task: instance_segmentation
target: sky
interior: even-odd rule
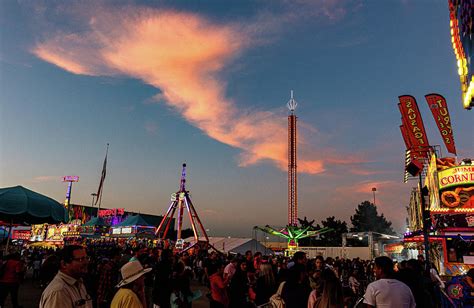
[[[417,99],[431,145],[441,145],[442,155],[447,153],[423,95],[438,92],[447,99],[459,159],[474,156],[473,112],[462,108],[459,78],[450,39],[448,1],[335,1],[331,0],[217,1],[50,1],[6,0],[0,2],[0,188],[21,185],[63,202],[67,187],[61,176],[76,175],[81,179],[73,185],[71,203],[90,205],[99,183],[106,145],[110,143],[102,206],[158,215],[164,214],[170,204],[170,194],[178,190],[182,163],[187,162],[187,185],[197,212],[211,236],[251,236],[253,226],[284,226],[287,222],[287,102],[293,89],[298,106],[298,216],[319,221],[331,215],[348,222],[358,204],[366,200],[373,201],[372,187],[376,187],[376,205],[399,232],[404,231],[410,192],[416,181],[403,182],[405,148],[399,129],[401,121],[397,104],[399,95],[410,94]]]

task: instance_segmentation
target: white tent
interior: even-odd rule
[[[254,239],[250,238],[242,238],[220,237],[209,237],[209,243],[214,247],[221,252],[226,254],[230,252],[230,253],[235,254],[245,254],[245,252],[249,250],[253,253],[260,252],[264,255],[271,255],[275,253],[263,245],[259,242]],[[190,237],[184,240],[185,242],[194,243],[194,237]]]

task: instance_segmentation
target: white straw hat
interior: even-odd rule
[[[122,266],[121,270],[122,282],[121,280],[117,286],[117,288],[118,288],[134,281],[146,273],[150,272],[152,269],[150,268],[144,269],[139,261],[131,261]]]

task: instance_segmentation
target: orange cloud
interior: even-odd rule
[[[92,18],[87,19],[89,30],[80,34],[61,34],[50,37],[37,45],[32,51],[40,58],[75,74],[96,75],[124,75],[139,79],[162,90],[157,97],[176,110],[189,122],[214,139],[242,150],[239,161],[240,166],[252,165],[263,161],[270,161],[283,170],[287,169],[287,138],[285,118],[275,112],[241,110],[229,99],[225,97],[225,84],[220,75],[228,63],[248,46],[252,40],[251,35],[245,32],[241,26],[214,24],[197,15],[169,10],[160,10],[129,7],[121,10],[98,10]],[[324,171],[323,160],[303,157],[298,163],[300,172],[315,174]]]

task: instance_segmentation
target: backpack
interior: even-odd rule
[[[282,297],[281,296],[283,288],[285,284],[285,281],[283,281],[279,286],[277,292],[273,295],[270,297],[269,301],[270,307],[275,308],[285,308],[285,303]]]

